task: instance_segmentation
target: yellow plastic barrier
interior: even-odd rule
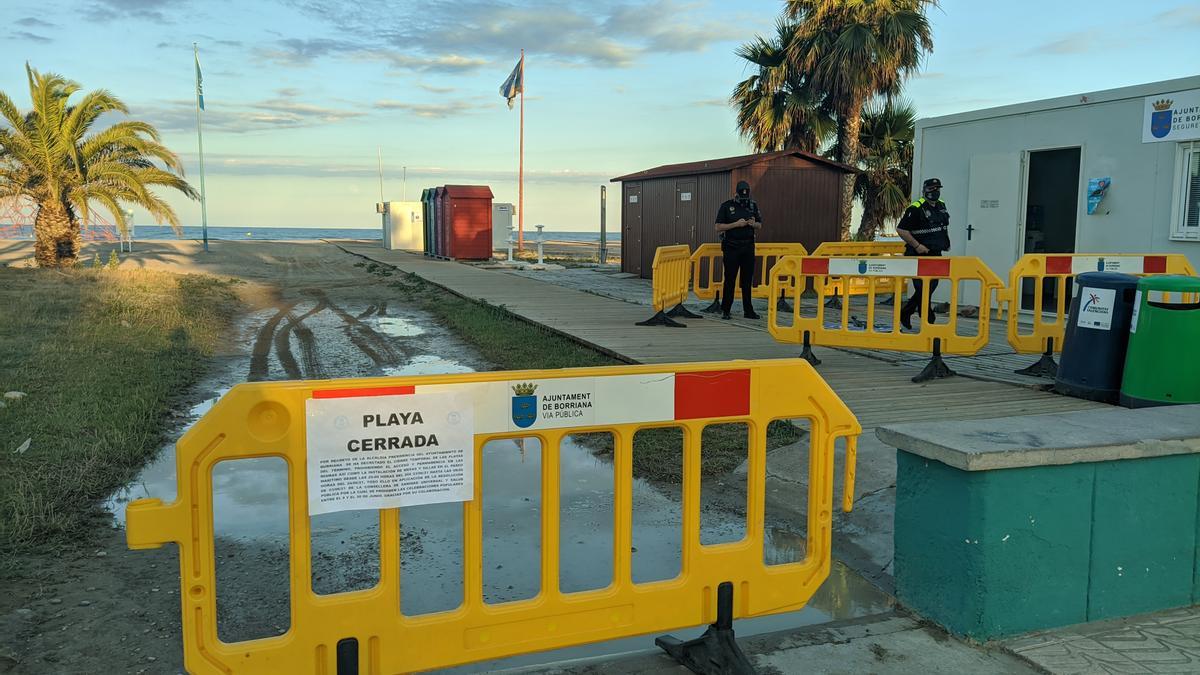
[[[234,387],[177,442],[177,500],[141,499],[126,508],[128,546],[146,550],[174,541],[179,547],[184,663],[189,673],[336,673],[343,658],[361,664],[363,673],[414,672],[692,626],[715,620],[719,588],[730,609],[724,620],[800,610],[827,577],[830,568],[835,441],[844,437],[850,450],[861,428],[851,412],[807,362],[789,359],[363,379],[249,383]],[[411,616],[400,611],[400,508],[379,509],[379,582],[374,588],[332,595],[316,595],[311,582],[312,500],[324,506],[328,488],[323,476],[330,454],[342,455],[350,446],[327,441],[329,437],[412,433],[381,430],[358,429],[360,412],[439,409],[428,431],[471,420],[460,445],[443,444],[465,458],[457,465],[472,482],[461,485],[464,520],[462,605],[450,611]],[[230,644],[218,638],[214,548],[213,469],[220,461],[275,456],[286,461],[289,505],[290,619],[286,634]],[[491,439],[537,437],[542,449],[540,594],[529,599],[490,605],[483,596],[483,518],[483,447]],[[560,444],[568,434],[606,431],[614,436],[613,578],[606,588],[569,594],[560,591]],[[640,428],[681,427],[684,446],[682,497],[683,552],[680,576],[664,581],[637,584],[632,580],[633,436]],[[799,418],[811,424],[806,542],[803,561],[774,565],[764,563],[767,427],[774,420]],[[745,423],[749,431],[746,534],[741,541],[705,546],[700,541],[701,437],[708,424]],[[582,419],[562,420],[538,405],[537,396],[585,393],[591,405]],[[368,438],[355,447],[373,446],[372,461],[389,453]],[[853,477],[853,454],[848,452],[847,478]]]
[[[811,255],[818,257],[863,257],[902,256],[906,245],[902,242],[878,242],[832,241],[821,243]],[[876,294],[890,294],[895,292],[895,283],[889,278],[865,278],[851,278],[848,295],[866,295],[869,288],[873,288]],[[826,295],[839,296],[846,295],[841,279],[832,279]],[[907,293],[907,282],[900,280],[900,293]]]
[[[980,321],[974,333],[960,327],[961,286],[964,281],[977,284],[982,306],[988,306],[993,293],[1002,287],[1002,282],[980,259],[973,257],[890,257],[836,258],[810,257],[785,257],[771,270],[772,293],[782,292],[795,297],[796,289],[813,288],[816,292],[812,315],[807,317],[798,301],[789,313],[771,306],[768,316],[768,329],[777,341],[804,344],[803,358],[819,364],[811,352],[811,345],[933,353],[933,361],[913,380],[918,382],[954,374],[941,359],[941,353],[973,355],[989,343],[989,321]],[[948,281],[949,311],[944,314],[945,321],[936,324],[914,323],[915,332],[901,332],[899,312],[877,306],[875,299],[878,288],[887,287],[889,292],[908,280],[916,279]],[[853,281],[860,277],[871,281],[866,287],[867,300],[862,318],[846,302],[836,309],[825,306],[833,286],[828,280],[831,276]],[[930,305],[929,283],[922,286],[922,306]],[[782,317],[790,319],[785,325],[779,321]]]
[[[1052,355],[1061,351],[1070,302],[1066,284],[1078,274],[1096,271],[1116,272],[1141,276],[1168,274],[1195,275],[1195,271],[1186,256],[1179,254],[1026,254],[1010,269],[1008,285],[997,297],[999,306],[998,317],[1002,317],[1007,309],[1007,341],[1017,353],[1039,353],[1043,355],[1037,363],[1015,372],[1028,375],[1053,377],[1058,371]],[[1032,290],[1030,314],[1021,315],[1022,296],[1027,286]]]
[[[821,243],[810,255],[817,257],[857,257],[892,256],[903,255],[905,247],[904,242],[880,242],[833,241]]]
[[[644,326],[659,325],[674,327],[685,327],[685,324],[674,321],[673,317],[701,318],[683,305],[689,295],[689,281],[691,252],[687,245],[658,246],[652,264],[652,302],[655,313],[651,318],[635,324]]]
[[[697,248],[691,257],[693,287],[692,291],[699,299],[714,301],[714,305],[707,310],[715,310],[718,297],[724,282],[721,249],[719,243],[706,243]],[[797,255],[801,256],[808,255],[806,248],[800,243],[756,243],[755,248],[756,261],[754,269],[759,270],[760,279],[752,288],[752,298],[768,299],[772,297],[770,290],[769,271],[779,259],[785,256]]]

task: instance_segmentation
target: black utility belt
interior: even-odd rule
[[[907,230],[912,234],[930,234],[949,230],[947,226],[938,226],[938,227],[914,230]]]

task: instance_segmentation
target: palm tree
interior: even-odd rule
[[[911,173],[916,112],[912,104],[901,99],[871,101],[862,111],[862,121],[858,138],[861,151],[860,166],[863,172],[856,176],[855,195],[864,206],[857,238],[871,242],[887,221],[895,221],[902,215],[908,203],[908,197],[911,192]]]
[[[776,35],[769,39],[758,36],[753,41],[743,44],[736,50],[736,54],[757,69],[756,73],[739,83],[735,88],[730,101],[737,111],[738,132],[750,142],[757,152],[795,149],[815,153],[828,141],[835,128],[832,113],[823,103],[824,95],[813,87],[809,78],[794,68],[786,56],[790,45],[796,34],[796,25],[781,17],[776,21]]]
[[[932,50],[932,29],[925,11],[938,5],[937,0],[787,0],[784,14],[796,24],[796,36],[789,45],[787,57],[795,69],[806,74],[816,88],[825,93],[827,103],[838,118],[834,159],[856,167],[862,154],[859,143],[862,107],[873,97],[898,95],[905,78],[918,68],[924,55]],[[853,194],[853,184],[848,181],[844,195],[844,233],[848,230]]]
[[[72,105],[70,97],[81,90],[80,85],[54,73],[41,73],[26,64],[32,109],[23,115],[8,95],[0,91],[0,114],[8,128],[0,128],[0,198],[27,198],[35,203],[35,258],[40,266],[74,265],[80,248],[80,215],[87,219],[94,203],[110,212],[122,233],[129,227],[122,204],[133,204],[148,210],[158,223],[168,222],[178,233],[180,221],[172,208],[149,188],[153,186],[171,187],[194,199],[198,195],[182,177],[184,169],[178,157],[161,144],[157,129],[145,122],[125,119],[93,132],[91,127],[106,113],[129,113],[124,103],[104,89],[86,93]]]

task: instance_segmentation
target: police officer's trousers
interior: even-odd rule
[[[723,243],[722,248],[724,283],[722,301],[722,309],[724,313],[729,313],[732,307],[736,287],[740,286],[742,295],[743,313],[753,315],[752,290],[755,260],[755,249],[753,241],[743,243]],[[740,284],[735,283],[740,280]]]

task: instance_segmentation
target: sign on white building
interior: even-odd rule
[[[1200,88],[1147,97],[1144,100],[1143,129],[1143,143],[1200,140]]]

